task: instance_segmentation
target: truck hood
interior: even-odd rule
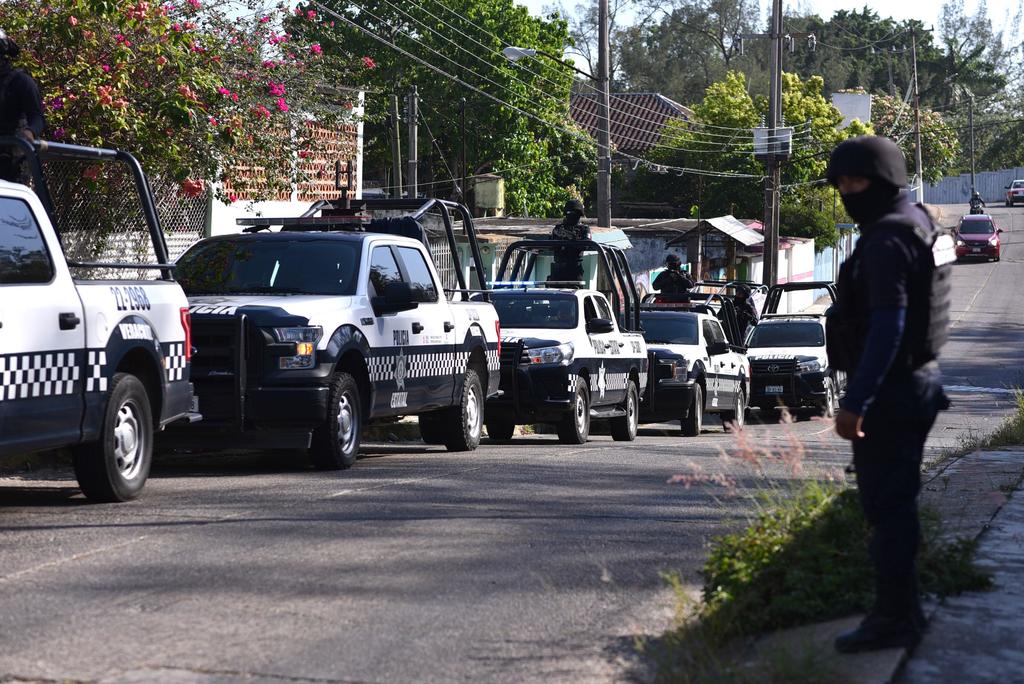
[[[306,325],[324,316],[326,303],[329,299],[331,311],[352,307],[354,297],[311,295],[291,295],[283,296],[263,295],[243,296],[201,295],[189,297],[189,308],[192,316],[235,316],[246,315],[255,325],[263,327],[278,326],[297,326]]]
[[[790,347],[784,348],[772,347],[770,348],[749,348],[747,351],[747,358],[752,361],[759,360],[786,359],[792,359],[798,357],[808,357],[815,358],[824,365],[827,359],[826,352],[824,347]]]
[[[502,328],[501,334],[503,342],[522,342],[525,349],[533,349],[542,347],[555,346],[570,341],[572,330],[544,329]]]

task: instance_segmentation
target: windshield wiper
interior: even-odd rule
[[[238,291],[233,292],[233,294],[255,293],[260,294],[308,294],[305,290],[294,288],[284,288],[268,286],[257,286],[253,287],[248,287]]]

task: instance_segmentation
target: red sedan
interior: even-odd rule
[[[990,259],[996,261],[1000,261],[1001,243],[1000,235],[1003,231],[996,226],[991,216],[984,213],[962,216],[957,232],[956,247],[956,255],[958,259],[967,257]]]

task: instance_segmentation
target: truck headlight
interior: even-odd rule
[[[572,362],[574,355],[574,347],[572,343],[565,343],[560,345],[533,349],[528,349],[523,352],[528,365],[545,364],[554,364],[567,365]]]
[[[670,361],[662,361],[660,364],[665,371],[661,376],[664,379],[682,380],[684,381],[688,379],[689,375],[688,369],[689,365],[687,360],[684,358]]]
[[[820,371],[822,366],[818,360],[813,359],[811,360],[805,360],[798,362],[796,369],[798,373],[813,372]]]
[[[279,358],[279,368],[283,370],[294,369],[309,369],[315,365],[316,346],[322,336],[323,330],[318,326],[300,327],[274,328],[273,333],[278,342],[285,343],[293,343],[295,347],[295,353],[291,356],[283,356]]]

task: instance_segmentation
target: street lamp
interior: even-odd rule
[[[599,95],[597,149],[598,154],[597,187],[597,219],[600,227],[611,227],[611,168],[610,145],[610,104],[608,0],[599,0],[599,60],[597,77],[576,67],[562,58],[536,49],[510,46],[503,49],[502,54],[512,63],[528,57],[544,56],[564,66],[568,66],[585,77],[596,82]]]

